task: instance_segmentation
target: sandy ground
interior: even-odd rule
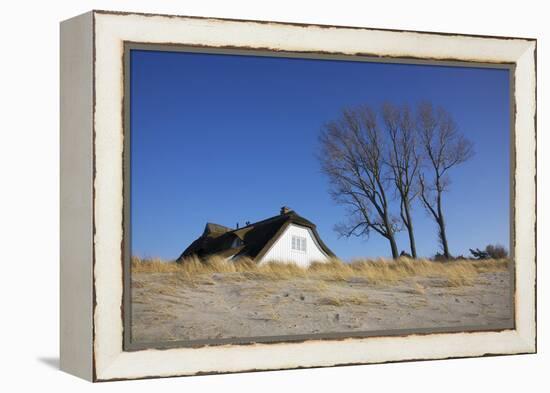
[[[273,280],[249,279],[242,273],[218,273],[198,278],[191,282],[182,278],[175,273],[134,273],[132,285],[132,327],[133,341],[142,343],[177,340],[194,340],[243,337],[357,332],[402,329],[441,328],[457,328],[473,326],[500,326],[512,324],[512,304],[509,286],[509,272],[481,273],[470,286],[449,287],[444,279],[416,277],[395,284],[373,285],[360,278],[328,282],[312,279]]]

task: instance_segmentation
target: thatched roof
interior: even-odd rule
[[[282,214],[254,223],[238,229],[233,229],[217,224],[207,223],[204,231],[202,235],[188,246],[186,250],[182,253],[178,260],[194,255],[200,258],[204,258],[215,254],[228,257],[233,256],[238,257],[245,256],[258,261],[268,250],[290,224],[293,224],[311,229],[312,232],[322,250],[329,256],[334,257],[333,252],[324,244],[319,235],[314,224],[291,210],[282,210]]]

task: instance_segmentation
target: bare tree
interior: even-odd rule
[[[427,166],[419,174],[420,195],[424,205],[438,226],[439,238],[444,257],[449,259],[451,255],[449,249],[442,203],[442,194],[448,190],[450,182],[448,171],[452,168],[468,160],[474,155],[472,143],[459,133],[456,124],[450,114],[442,108],[434,109],[430,103],[423,103],[418,107],[416,124],[420,141]]]
[[[414,117],[409,107],[405,106],[399,108],[387,102],[383,107],[382,111],[384,122],[390,141],[387,157],[388,164],[391,169],[392,179],[399,196],[400,202],[400,216],[408,232],[411,255],[415,259],[417,256],[413,222],[411,213],[412,203],[418,194],[417,179],[418,172],[420,168],[421,157],[417,152],[417,141]]]
[[[395,259],[399,255],[394,233],[400,229],[398,220],[391,216],[386,189],[388,185],[387,169],[384,158],[385,150],[384,138],[378,126],[375,112],[366,106],[356,108],[344,110],[339,119],[328,123],[323,128],[320,135],[321,151],[319,157],[324,173],[328,176],[331,186],[331,195],[336,202],[347,206],[349,222],[336,226],[337,231],[343,236],[368,236],[372,230],[387,239],[390,244],[392,255]]]

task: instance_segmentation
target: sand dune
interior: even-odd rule
[[[513,326],[512,303],[509,272],[504,266],[493,269],[483,269],[468,281],[457,284],[442,275],[426,276],[414,275],[392,282],[375,282],[359,275],[349,275],[341,279],[325,279],[308,275],[288,279],[268,279],[245,272],[215,272],[199,275],[191,279],[177,271],[157,272],[139,271],[132,273],[132,333],[134,341],[143,343],[178,340],[194,340],[331,333],[341,333],[404,329],[481,327],[492,328]]]

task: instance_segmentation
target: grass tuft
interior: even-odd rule
[[[318,303],[319,305],[334,306],[338,307],[344,305],[364,305],[368,303],[368,300],[366,296],[362,297],[354,296],[346,296],[342,297],[328,296],[329,297],[324,297],[320,299]]]

